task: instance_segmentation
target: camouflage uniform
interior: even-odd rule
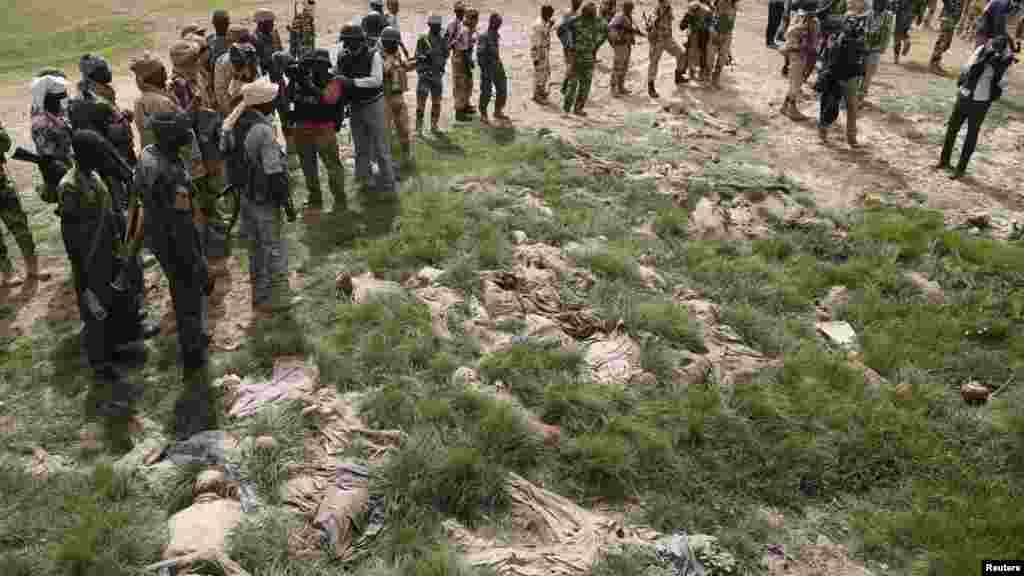
[[[659,4],[651,28],[648,32],[648,39],[650,46],[650,56],[647,80],[650,85],[656,81],[660,59],[664,52],[671,54],[676,59],[676,79],[677,83],[682,80],[686,66],[684,53],[674,39],[672,25],[674,19],[671,5],[667,2],[663,4]]]
[[[538,18],[532,26],[530,36],[530,49],[534,72],[534,99],[539,102],[546,102],[548,98],[548,86],[551,71],[550,62],[551,30],[552,32],[553,22],[545,22],[542,18]]]
[[[54,202],[59,202],[59,196],[57,192],[57,186],[62,178],[72,165],[71,127],[65,119],[44,111],[32,116],[31,134],[37,154],[54,159],[50,172],[52,176],[44,178],[44,182],[38,190],[40,197],[47,201]]]
[[[738,0],[718,0],[716,9],[715,22],[708,47],[707,64],[712,70],[712,85],[717,87],[724,67],[732,61],[731,49],[736,17],[736,4]]]
[[[933,71],[937,71],[943,55],[950,48],[955,30],[962,12],[961,0],[943,0],[943,9],[941,19],[941,28],[935,43],[931,59],[931,66]]]
[[[589,20],[581,17],[575,20],[575,40],[574,71],[566,87],[563,105],[563,111],[581,113],[588,100],[591,88],[596,51],[607,34],[607,28],[602,19],[595,17]]]
[[[428,33],[420,36],[417,41],[415,57],[418,80],[416,92],[417,99],[416,122],[417,131],[421,131],[425,110],[426,101],[429,95],[431,101],[431,128],[436,131],[441,113],[441,102],[443,94],[443,80],[448,53],[448,47],[442,37],[435,37]]]
[[[563,58],[565,70],[565,77],[562,82],[561,87],[561,92],[564,96],[569,83],[574,80],[574,75],[576,71],[575,60],[575,45],[572,32],[573,22],[579,13],[569,10],[563,14],[558,26],[557,32],[563,45]]]
[[[383,77],[384,95],[389,124],[393,127],[400,146],[403,162],[409,162],[411,158],[411,137],[408,108],[404,98],[408,83],[407,74],[410,67],[399,51],[389,54],[385,50],[384,55],[384,68]]]
[[[35,246],[28,223],[27,217],[21,205],[19,196],[13,181],[6,173],[5,156],[12,146],[12,142],[4,127],[0,123],[0,218],[6,226],[21,250],[24,260],[29,261],[35,259]],[[0,275],[9,275],[13,273],[13,266],[7,251],[5,242],[0,235]]]
[[[316,37],[314,15],[312,11],[308,7],[300,13],[296,15],[288,29],[290,33],[290,43],[289,50],[294,59],[300,59],[315,50],[315,39]]]
[[[699,77],[705,79],[710,77],[709,63],[705,59],[709,42],[709,32],[708,27],[713,14],[712,9],[703,2],[696,0],[688,5],[687,11],[680,23],[681,30],[688,31],[686,46],[686,66],[688,71],[689,79],[695,80]]]
[[[636,41],[634,32],[635,28],[632,18],[621,13],[612,18],[609,28],[609,39],[614,51],[614,57],[611,81],[611,88],[612,94],[626,94],[624,83],[629,70],[632,48]]]
[[[458,33],[451,44],[454,102],[455,111],[462,114],[474,112],[470,102],[472,94],[473,80],[472,68],[474,64],[473,53],[476,42],[476,35],[475,26],[471,26],[471,21],[475,19],[476,11],[469,9],[465,18],[466,22],[461,25]]]

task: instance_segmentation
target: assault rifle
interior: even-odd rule
[[[42,199],[48,203],[58,203],[57,188],[59,183],[65,172],[57,161],[51,157],[34,153],[22,147],[17,147],[11,157],[14,160],[30,163],[36,165],[39,169],[44,181],[44,186],[42,192]]]

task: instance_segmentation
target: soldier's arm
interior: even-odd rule
[[[129,222],[129,237],[124,248],[125,257],[131,259],[137,256],[143,247],[144,239],[144,212],[142,206],[142,202],[146,193],[151,190],[155,183],[157,169],[148,155],[144,155],[140,161],[136,170],[128,198]]]

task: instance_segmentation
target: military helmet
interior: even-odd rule
[[[401,36],[399,30],[391,26],[387,26],[381,33],[380,39],[383,46],[387,48],[394,48],[398,46],[401,41]]]
[[[356,40],[365,42],[366,36],[364,29],[359,24],[348,24],[343,26],[339,35],[339,41],[343,42],[347,40],[351,41]]]

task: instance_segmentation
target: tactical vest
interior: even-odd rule
[[[220,36],[216,34],[212,34],[207,37],[207,42],[209,53],[209,66],[212,70],[220,56],[228,52],[229,47],[226,36]]]
[[[245,144],[245,138],[253,125],[260,121],[258,113],[253,110],[246,110],[239,117],[232,130],[232,138],[233,146],[227,153],[227,169],[229,182],[233,185],[244,188],[248,186],[249,181]]]
[[[244,139],[240,143],[245,158],[246,166],[246,180],[245,193],[247,197],[258,203],[266,203],[274,199],[269,180],[262,163],[262,156],[258,153],[254,158],[249,155]],[[258,124],[271,125],[267,120],[253,117],[245,133],[246,138],[250,130]],[[284,174],[287,178],[287,170]]]
[[[354,79],[364,78],[370,76],[372,68],[373,58],[376,53],[376,49],[367,49],[362,51],[357,55],[346,55],[341,62],[341,75]],[[354,104],[365,105],[375,102],[383,95],[383,82],[382,85],[374,88],[365,88],[354,85],[352,89],[347,95]]]
[[[324,102],[321,96],[318,96],[319,102],[315,103],[304,102],[302,98],[293,98],[294,108],[289,115],[289,122],[296,123],[305,121],[310,122],[318,122],[337,121],[338,117],[338,106],[335,104],[329,104]]]

